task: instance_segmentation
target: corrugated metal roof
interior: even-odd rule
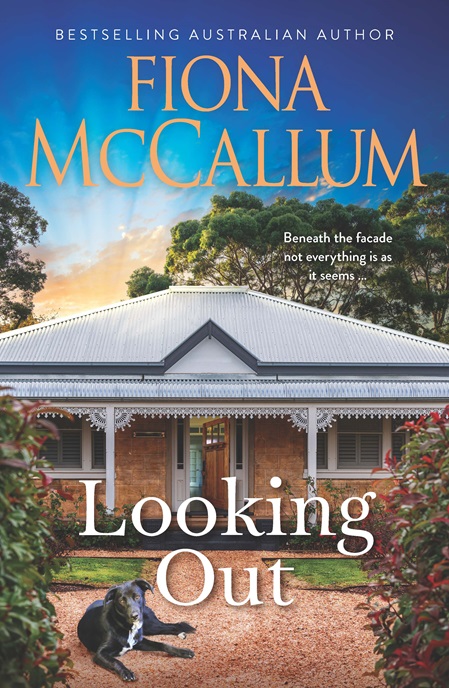
[[[140,363],[161,361],[210,319],[262,362],[277,363],[326,364],[330,363],[379,364],[449,364],[449,346],[423,339],[242,288],[177,287],[151,295],[119,303],[75,316],[47,322],[0,335],[0,362],[93,363]]]
[[[2,379],[2,384],[11,387],[18,396],[24,398],[77,399],[107,399],[122,400],[133,399],[152,402],[166,400],[204,400],[215,399],[247,402],[253,400],[324,400],[328,402],[339,399],[382,400],[423,400],[427,399],[449,401],[449,380],[408,380],[404,381],[371,379],[363,380],[346,379],[336,380],[324,380],[314,379],[298,381],[293,380],[233,379],[200,380],[190,379],[152,379],[143,381],[130,379],[36,379]]]

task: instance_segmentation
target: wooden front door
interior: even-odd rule
[[[230,464],[229,451],[229,420],[223,418],[210,421],[203,424],[203,483],[202,496],[213,504],[218,509],[227,510],[227,487],[226,482],[221,479],[224,477],[229,477]]]

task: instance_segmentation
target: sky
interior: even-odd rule
[[[375,207],[386,198],[396,200],[412,181],[410,158],[406,160],[395,184],[391,185],[380,165],[375,166],[374,187],[365,187],[371,129],[375,130],[394,170],[412,130],[416,129],[420,172],[449,171],[447,1],[431,0],[411,6],[397,0],[328,0],[226,1],[132,0],[112,6],[105,0],[73,3],[24,1],[3,7],[0,34],[2,97],[0,105],[0,179],[20,189],[49,225],[33,255],[45,260],[48,278],[44,290],[35,297],[37,314],[65,316],[126,298],[126,281],[134,269],[146,265],[162,272],[171,228],[182,220],[201,217],[208,211],[212,194],[227,194],[239,188],[259,196],[268,204],[281,195],[314,203],[325,198]],[[85,121],[92,186],[84,186],[80,150],[76,151],[60,186],[40,146],[35,185],[30,187],[36,120],[40,122],[58,167],[62,170],[81,122]],[[290,129],[299,129],[299,169],[302,182],[319,178],[318,187],[257,186],[257,147],[255,129],[266,129],[265,178],[273,183],[291,174]],[[271,56],[280,56],[281,108],[278,112],[246,77],[243,82],[244,113],[237,111],[237,61],[239,54],[272,92],[274,88],[274,61]],[[353,129],[364,129],[360,178],[343,189],[322,182],[320,130],[330,130],[329,167],[334,180],[347,183],[354,173],[355,150]],[[204,186],[225,128],[248,187],[238,187],[235,173],[230,167],[218,166],[211,186]],[[201,173],[201,183],[189,188],[170,186],[157,177],[150,160],[149,147],[158,128],[172,118],[199,122],[169,125],[161,134],[158,149],[161,168],[176,181],[186,184]],[[303,57],[307,57],[326,111],[319,111],[313,92],[297,92],[293,111],[286,111]],[[223,69],[211,59],[201,59],[190,67],[188,91],[200,110],[187,103],[180,86],[185,67],[194,57],[211,55],[225,63],[231,78],[230,93],[219,108],[210,111],[223,97]],[[100,151],[107,136],[122,128],[145,132],[117,134],[110,143],[107,160],[112,174],[129,184],[145,178],[141,186],[118,186],[106,177],[100,163]],[[132,94],[131,55],[156,58],[139,62],[139,78],[155,82],[139,85],[139,111],[130,111]],[[166,95],[165,55],[173,57],[173,111],[164,110]],[[110,38],[102,41],[102,29]],[[310,85],[304,76],[300,86]],[[228,160],[223,150],[220,161]]]

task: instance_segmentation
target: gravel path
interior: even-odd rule
[[[154,653],[130,652],[123,657],[125,665],[135,672],[141,686],[159,688],[225,688],[233,686],[247,688],[376,688],[384,685],[380,680],[364,674],[372,671],[374,661],[372,631],[363,628],[366,622],[365,612],[355,609],[356,605],[365,599],[362,594],[305,590],[289,584],[283,586],[283,599],[294,597],[295,601],[288,608],[274,604],[272,589],[273,575],[262,561],[265,556],[273,558],[273,552],[204,552],[213,565],[215,573],[215,586],[210,596],[203,603],[190,607],[181,607],[171,604],[156,590],[154,597],[147,593],[147,601],[163,621],[189,621],[198,631],[184,641],[165,637],[168,642],[193,649],[196,656],[191,661]],[[121,688],[124,684],[116,675],[94,665],[90,654],[77,639],[76,626],[87,605],[103,595],[103,591],[84,590],[76,592],[63,592],[54,598],[60,628],[65,635],[65,645],[71,649],[77,676],[71,683],[71,688]],[[169,568],[169,589],[175,598],[186,601],[194,599],[200,594],[203,582],[202,568],[194,554],[180,554]],[[233,594],[235,599],[244,599],[248,593],[248,575],[243,568],[257,567],[259,571],[259,597],[263,605],[234,607],[227,604],[223,595],[223,576],[218,567],[232,567],[234,574]],[[130,555],[157,556],[161,553],[144,552]]]

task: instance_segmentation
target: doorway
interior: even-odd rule
[[[173,487],[173,511],[176,512],[180,504],[186,499],[200,497],[212,503],[219,513],[227,509],[227,486],[222,477],[237,476],[237,503],[243,506],[244,498],[247,494],[248,455],[247,446],[247,424],[245,419],[207,416],[202,417],[180,418],[173,420],[173,461],[172,465]],[[190,515],[205,514],[205,506],[199,501],[193,501],[190,506]]]
[[[221,479],[230,476],[229,421],[224,418],[219,418],[203,423],[202,430],[203,487],[202,494],[204,498],[211,502],[216,509],[223,511],[227,509],[227,494],[226,483]]]

